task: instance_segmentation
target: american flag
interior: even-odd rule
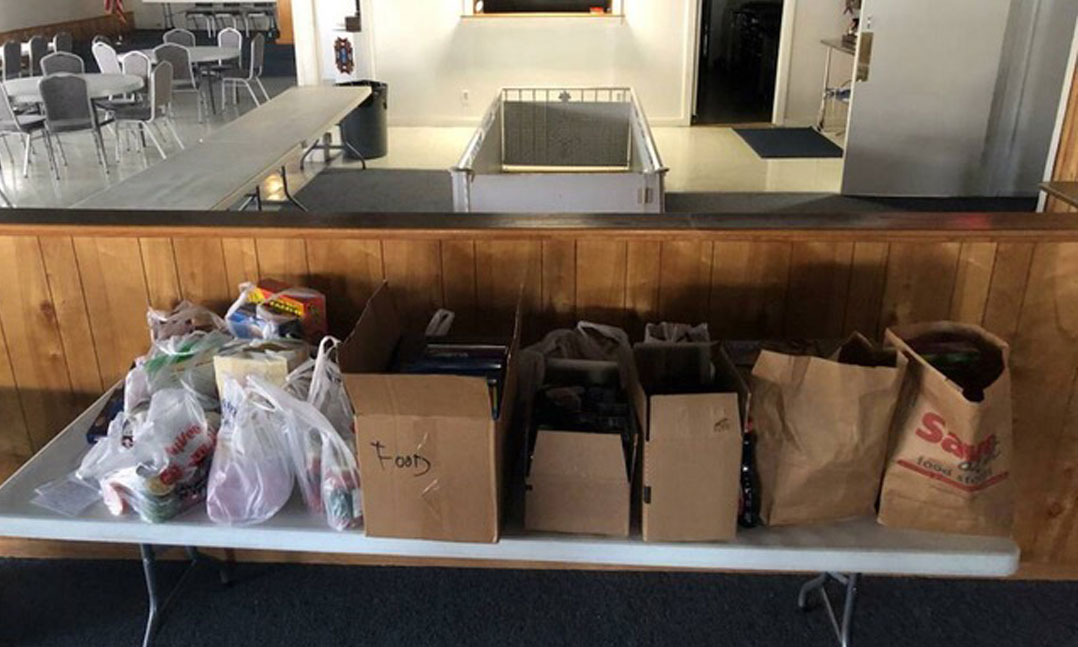
[[[124,8],[124,0],[104,0],[104,8],[107,13],[114,15],[120,20],[121,24],[126,24],[126,16]]]

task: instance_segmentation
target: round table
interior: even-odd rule
[[[102,99],[112,96],[128,94],[143,88],[144,82],[141,77],[132,75],[87,73],[78,75],[87,81],[89,95],[91,99]],[[38,86],[43,77],[29,77],[9,80],[2,83],[3,88],[14,101],[24,103],[40,102],[41,98]]]
[[[198,65],[236,59],[240,57],[241,53],[241,49],[225,48],[214,46],[197,46],[185,48],[190,52],[191,63]],[[153,49],[139,50],[144,54],[149,57],[151,61],[156,61]]]

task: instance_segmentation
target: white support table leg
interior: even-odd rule
[[[856,574],[824,573],[806,583],[801,589],[798,596],[798,606],[804,611],[809,610],[809,595],[818,591],[823,602],[840,647],[850,647],[851,643],[852,623],[860,575]],[[837,616],[826,588],[827,583],[832,580],[844,585],[845,593],[841,621]]]

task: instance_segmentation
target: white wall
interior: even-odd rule
[[[364,28],[371,31],[373,60],[379,79],[390,84],[391,122],[400,125],[476,124],[501,86],[558,85],[627,85],[635,87],[651,122],[658,124],[687,124],[691,116],[691,84],[695,34],[696,0],[624,0],[625,18],[461,18],[462,3],[458,0],[370,0]],[[312,67],[309,57],[316,48],[312,29],[301,27],[301,11],[296,12],[297,56],[301,83],[320,82],[322,74],[322,58],[316,51]],[[336,0],[316,0],[314,14],[320,5]],[[469,100],[461,99],[465,90]]]
[[[1066,66],[1078,16],[1078,3],[1073,0],[1013,0],[1004,53],[988,138],[986,165],[990,170],[982,191],[987,195],[1036,195],[1045,167],[1066,72]]]
[[[788,67],[780,57],[779,86],[777,92],[776,121],[781,125],[802,126],[814,123],[819,110],[826,53],[825,47],[820,43],[821,39],[841,38],[849,25],[850,17],[843,12],[844,4],[841,0],[786,0],[784,20],[791,22],[787,28],[788,40],[784,45],[788,48]],[[849,78],[852,68],[852,57],[836,51],[833,55],[832,83],[836,85]]]
[[[105,14],[102,0],[0,0],[0,32],[100,16]]]

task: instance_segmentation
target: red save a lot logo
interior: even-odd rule
[[[940,414],[929,412],[922,417],[921,423],[916,430],[916,435],[929,443],[937,444],[946,452],[954,456],[965,463],[972,463],[968,466],[960,466],[961,469],[972,469],[979,464],[989,462],[997,456],[999,452],[997,436],[993,434],[981,442],[975,445],[964,442],[952,433],[946,433],[946,421]]]
[[[940,448],[960,461],[957,465],[945,460],[934,459],[929,456],[919,455],[912,459],[908,457],[898,459],[896,464],[966,493],[973,493],[987,488],[1007,478],[1008,472],[993,474],[992,462],[1000,453],[998,438],[993,434],[976,445],[964,442],[952,433],[946,432],[946,420],[937,413],[927,412],[914,433],[921,439]]]

